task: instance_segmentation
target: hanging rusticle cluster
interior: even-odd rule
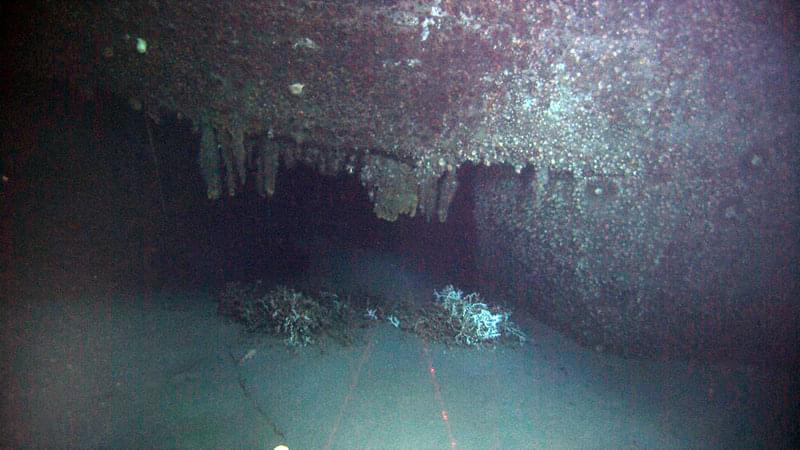
[[[374,213],[380,218],[390,221],[396,220],[400,214],[406,214],[412,217],[416,214],[418,203],[418,196],[415,184],[416,180],[410,167],[393,159],[380,156],[369,155],[366,159],[360,174],[362,184],[367,188],[369,197],[374,204]]]
[[[199,163],[207,188],[207,195],[210,200],[218,200],[223,193],[233,197],[240,188],[246,184],[250,171],[254,171],[256,191],[263,197],[270,197],[274,194],[276,178],[281,158],[288,169],[300,162],[315,168],[325,175],[335,175],[344,170],[351,174],[360,168],[360,180],[374,205],[374,212],[381,219],[394,221],[401,215],[415,216],[418,210],[430,221],[434,216],[443,223],[458,186],[456,171],[451,165],[419,163],[414,167],[395,158],[374,154],[367,154],[361,157],[336,149],[324,149],[316,147],[282,142],[275,139],[271,132],[253,137],[246,136],[244,128],[232,120],[204,116],[199,123],[200,141]]]
[[[365,158],[360,175],[362,185],[367,189],[370,199],[374,204],[374,211],[377,216],[388,221],[393,221],[403,214],[414,218],[418,210],[429,222],[434,216],[441,222],[446,221],[448,210],[456,191],[458,183],[455,169],[450,166],[441,170],[434,170],[424,163],[414,167],[391,158],[379,155],[370,155]]]
[[[200,134],[200,146],[199,161],[203,177],[207,186],[207,194],[209,199],[216,200],[222,195],[224,185],[228,196],[234,196],[239,188],[246,183],[249,169],[253,164],[251,157],[256,154],[257,181],[259,192],[270,195],[274,190],[274,175],[277,170],[277,156],[270,153],[271,148],[259,148],[259,152],[254,152],[253,146],[246,148],[244,127],[233,121],[226,121],[222,123],[215,123],[209,116],[203,116],[200,120],[199,128]],[[223,122],[217,118],[216,122]]]

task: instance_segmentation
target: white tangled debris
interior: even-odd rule
[[[507,344],[516,340],[521,344],[527,340],[526,336],[510,319],[510,310],[488,304],[476,293],[466,294],[450,285],[435,293],[435,300],[422,305],[409,302],[389,304],[382,298],[366,298],[356,307],[352,307],[350,294],[342,299],[335,293],[321,291],[314,296],[278,284],[270,290],[258,281],[249,283],[230,282],[221,294],[217,312],[222,315],[230,317],[243,324],[247,332],[260,332],[282,338],[287,347],[302,347],[319,343],[319,339],[332,339],[344,345],[352,344],[358,330],[388,323],[398,329],[415,334],[425,341],[477,348]],[[240,365],[255,356],[255,350],[247,353],[239,361]]]
[[[421,31],[420,38],[421,42],[426,41],[430,34],[430,30],[429,26],[439,27],[439,19],[447,15],[442,9],[439,5],[440,1],[436,0],[430,9],[429,15],[422,20],[421,25]]]
[[[448,285],[441,291],[434,291],[434,295],[439,303],[449,314],[451,323],[457,331],[456,342],[465,344],[469,346],[476,346],[487,341],[492,341],[501,337],[504,333],[515,336],[523,343],[527,337],[509,321],[510,313],[497,307],[490,307],[482,301],[478,293],[472,293],[465,295],[461,290],[455,289],[452,285]]]
[[[311,39],[307,37],[303,37],[294,41],[292,46],[294,50],[301,49],[305,49],[315,51],[320,50],[321,46]]]
[[[301,96],[303,93],[305,86],[305,84],[298,82],[289,85],[289,90],[292,95],[297,96]]]

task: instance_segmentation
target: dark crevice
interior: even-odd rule
[[[311,261],[327,248],[363,249],[401,256],[411,269],[454,284],[473,281],[475,239],[471,187],[473,168],[467,165],[459,171],[459,186],[446,223],[428,222],[419,214],[414,218],[403,216],[393,223],[379,219],[357,175],[324,176],[302,163],[288,170],[282,163],[276,181],[275,194],[269,199],[262,198],[250,184],[235,196],[209,202],[197,162],[198,137],[189,122],[170,115],[162,117],[159,124],[151,123],[152,148],[145,114],[132,110],[126,100],[107,96],[86,100],[58,83],[34,120],[49,124],[40,130],[39,148],[22,164],[14,169],[17,186],[25,186],[9,200],[25,211],[32,202],[44,208],[31,213],[44,215],[41,229],[29,230],[15,252],[24,260],[31,248],[46,246],[50,265],[61,266],[57,254],[79,255],[82,263],[73,267],[76,272],[145,290],[215,287],[231,280],[250,280],[261,278],[288,280],[306,275]],[[57,240],[43,244],[51,227],[62,227]],[[44,199],[58,196],[58,203]],[[65,108],[53,108],[52,104],[64,104]]]

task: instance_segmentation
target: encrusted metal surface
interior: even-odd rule
[[[200,160],[210,198],[236,193],[248,176],[256,176],[259,192],[271,196],[278,162],[311,164],[324,173],[357,172],[383,219],[419,213],[445,221],[457,184],[456,173],[466,162],[479,166],[476,215],[485,265],[509,277],[506,284],[558,306],[550,315],[593,342],[637,340],[646,348],[661,345],[665,335],[647,332],[662,313],[692,320],[698,346],[711,335],[728,331],[738,317],[728,314],[746,298],[761,298],[748,320],[795,314],[789,298],[799,291],[791,276],[796,265],[797,195],[798,52],[797,15],[790,2],[709,0],[629,2],[446,0],[402,1],[152,1],[39,2],[38,27],[20,48],[28,56],[20,69],[66,79],[78,87],[100,82],[157,118],[163,109],[184,115],[197,126]]]
[[[783,48],[765,42],[790,31],[780,21],[782,6],[771,2],[755,5],[724,1],[670,2],[518,2],[477,0],[453,1],[320,2],[316,1],[155,1],[122,1],[104,5],[70,2],[45,2],[41,23],[47,24],[36,37],[54,54],[37,53],[37,66],[64,70],[71,79],[100,79],[142,105],[155,117],[162,108],[183,114],[199,126],[211,126],[222,149],[221,173],[231,193],[240,182],[256,136],[267,135],[290,146],[352,153],[356,170],[367,154],[377,153],[396,160],[414,172],[417,188],[466,163],[511,165],[518,171],[527,166],[585,176],[635,177],[671,171],[691,157],[699,165],[718,165],[720,160],[744,151],[748,141],[788,128],[791,122],[773,111],[786,108],[787,98],[764,99],[763,92],[788,75],[777,65],[756,77],[740,68],[756,66],[766,58],[783,58]],[[745,131],[740,128],[741,108],[760,108]],[[716,146],[714,151],[702,151],[686,143],[692,139]]]

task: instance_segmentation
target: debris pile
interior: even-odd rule
[[[487,344],[506,343],[510,341],[515,341],[521,344],[527,340],[527,336],[509,319],[511,312],[496,306],[490,306],[483,302],[479,294],[474,292],[466,295],[460,290],[449,285],[440,291],[434,291],[436,302],[417,313],[413,323],[413,331],[422,338],[434,342],[443,342],[449,345],[455,345],[471,347],[480,347]]]
[[[340,298],[337,294],[322,292],[316,296],[311,296],[284,286],[279,286],[267,291],[260,282],[250,283],[229,283],[220,296],[218,308],[219,314],[230,317],[242,324],[248,332],[259,332],[282,338],[286,346],[295,347],[318,343],[320,336],[326,335],[342,345],[349,345],[355,340],[357,330],[378,324],[384,321],[401,330],[412,332],[425,341],[442,343],[449,345],[478,348],[489,345],[513,343],[523,344],[528,338],[509,318],[512,313],[502,308],[485,304],[478,293],[466,294],[450,285],[439,291],[434,291],[435,301],[421,307],[410,302],[404,302],[394,306],[382,299],[367,299],[355,305],[352,297]]]
[[[337,295],[323,291],[316,296],[311,296],[284,286],[278,286],[266,292],[261,282],[247,284],[235,282],[228,284],[220,297],[218,313],[232,318],[243,325],[248,332],[259,332],[282,338],[288,347],[305,346],[316,343],[323,334],[343,344],[349,344],[353,340],[349,330],[356,329],[359,321],[347,302],[340,301]]]

